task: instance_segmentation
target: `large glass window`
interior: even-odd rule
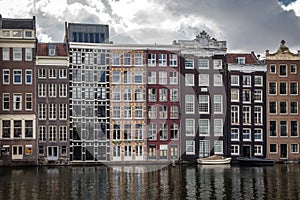
[[[22,70],[15,70],[13,71],[14,75],[13,80],[14,80],[14,84],[22,84]]]
[[[4,47],[2,49],[2,57],[3,61],[7,61],[10,60],[10,48]]]
[[[186,125],[185,129],[186,133],[186,136],[194,136],[195,134],[195,120],[193,119],[186,119]]]
[[[223,106],[222,99],[223,99],[222,95],[214,95],[214,113],[223,113]]]
[[[199,95],[199,113],[202,114],[209,114],[209,95]]]
[[[194,95],[186,95],[185,98],[185,110],[187,114],[193,114],[194,112],[194,107],[195,109],[194,102],[195,104],[194,99]]]
[[[22,61],[22,48],[13,48],[13,60],[16,61]]]
[[[209,119],[199,119],[199,132],[200,136],[208,136],[209,134]]]
[[[199,74],[199,86],[209,86],[209,74]]]
[[[209,69],[209,60],[207,59],[199,59],[198,61],[198,65],[199,69]]]

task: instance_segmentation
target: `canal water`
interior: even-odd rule
[[[0,168],[0,199],[3,200],[30,200],[39,199],[43,200],[50,199],[54,200],[67,199],[149,199],[247,199],[300,199],[300,165],[296,164],[291,164],[287,165],[277,165],[269,167],[250,167],[228,166],[177,165],[174,167],[170,166],[155,170],[149,170],[149,166],[116,166],[60,167],[42,167]]]

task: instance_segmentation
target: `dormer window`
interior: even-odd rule
[[[240,64],[245,64],[245,57],[237,57],[236,60],[237,58],[237,63]]]
[[[13,31],[13,37],[22,37],[22,32],[20,31]]]
[[[33,37],[32,31],[25,31],[25,37],[29,38]]]
[[[51,56],[55,56],[56,54],[56,45],[54,44],[48,44],[48,55]]]

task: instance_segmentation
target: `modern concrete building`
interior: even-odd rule
[[[38,117],[37,118],[38,151],[38,158],[39,164],[60,164],[67,163],[69,159],[69,113],[69,59],[66,43],[39,43],[37,48],[36,67],[37,74],[36,75],[36,101]]]
[[[300,159],[299,150],[300,141],[299,138],[299,84],[300,76],[299,70],[300,62],[300,50],[296,53],[292,53],[286,45],[285,41],[281,41],[280,47],[278,49],[276,53],[270,53],[268,49],[266,52],[267,74],[267,100],[268,114],[266,126],[267,126],[268,140],[268,149],[267,153],[268,157],[273,159],[276,161],[282,161],[287,160],[291,161]]]
[[[225,57],[227,48],[225,41],[219,41],[210,37],[207,33],[203,31],[193,40],[181,40],[173,43],[179,46],[183,64],[182,64],[180,72],[184,79],[181,83],[180,88],[182,106],[181,107],[181,152],[183,161],[195,162],[197,158],[205,157],[213,155],[220,155],[227,156],[226,143],[227,139],[226,121],[226,102],[226,72]]]
[[[2,18],[0,14],[0,75],[1,79],[0,84],[0,96],[1,100],[0,107],[0,137],[2,165],[33,165],[37,163],[36,132],[36,118],[35,95],[35,87],[36,83],[35,78],[35,73],[36,39],[36,21],[34,16],[32,19],[20,19]]]
[[[265,124],[267,120],[266,119],[267,114],[266,109],[266,74],[267,68],[265,64],[257,58],[253,51],[250,53],[228,53],[226,56],[226,62],[228,66],[228,84],[227,88],[228,98],[227,104],[228,134],[228,139],[227,143],[228,149],[227,155],[230,155],[234,160],[238,157],[254,157],[266,158],[266,147],[267,137]]]

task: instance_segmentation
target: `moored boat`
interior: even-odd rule
[[[222,156],[215,155],[213,156],[208,157],[204,158],[201,158],[197,159],[198,164],[207,165],[215,165],[226,164],[230,164],[231,160],[231,158],[225,158]]]
[[[263,158],[251,157],[250,158],[246,157],[241,157],[237,159],[238,163],[242,165],[255,166],[273,166],[274,164],[274,160],[270,159]]]

